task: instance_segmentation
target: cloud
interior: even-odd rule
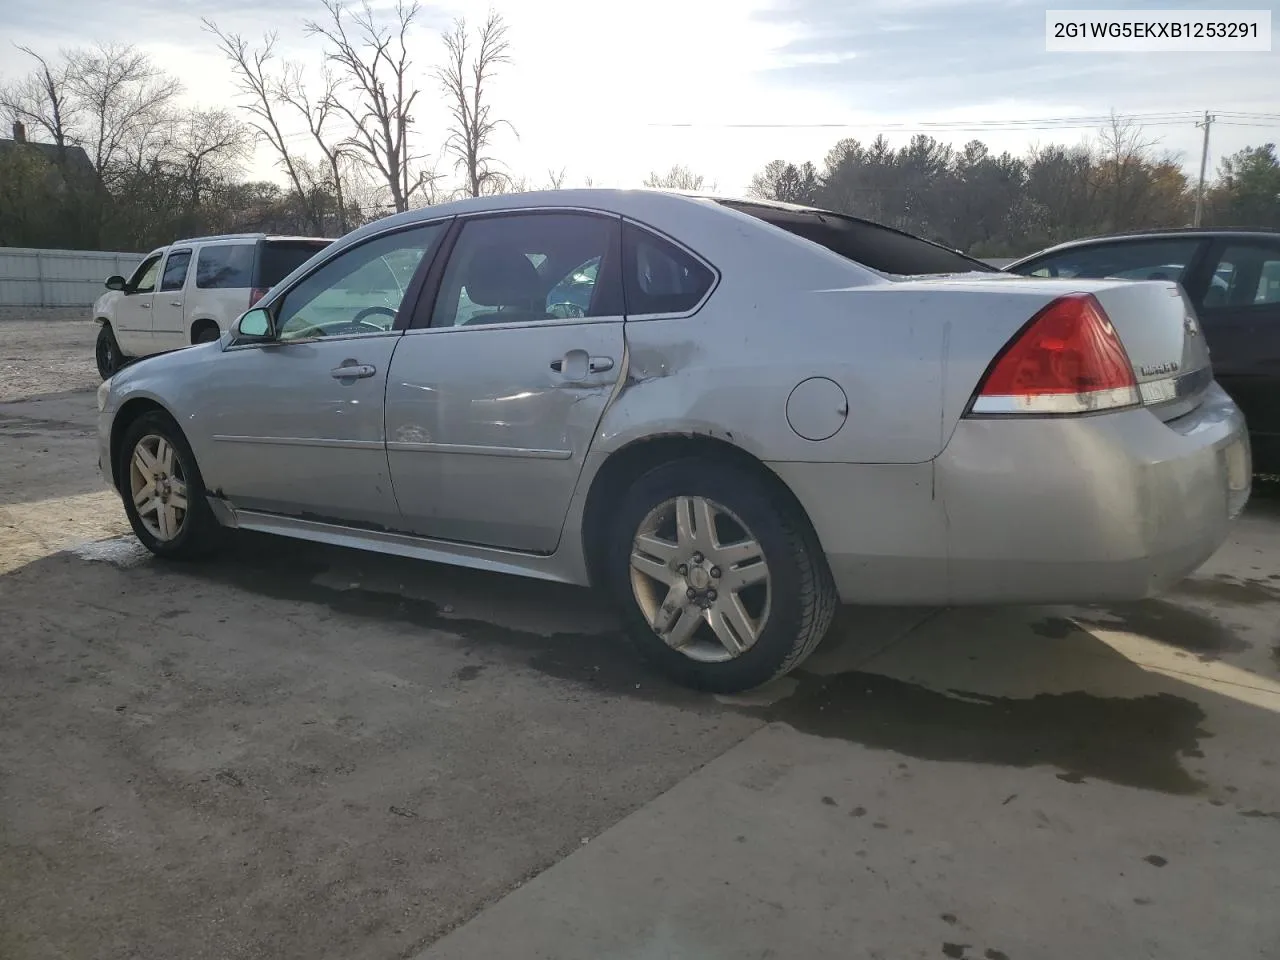
[[[757,17],[792,34],[793,39],[779,47],[767,71],[771,81],[810,90],[841,90],[847,101],[865,109],[884,108],[921,114],[1009,98],[1053,107],[1073,103],[1090,113],[1215,109],[1274,111],[1277,88],[1274,54],[1185,54],[1173,53],[1099,54],[1050,54],[1044,50],[1045,7],[1068,9],[1083,6],[1070,0],[997,0],[980,5],[951,0],[777,0]],[[1180,6],[1167,0],[1130,0],[1127,9],[1166,9]],[[1206,6],[1202,0],[1188,8]]]

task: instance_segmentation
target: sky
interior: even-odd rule
[[[1061,118],[1099,118],[1114,113],[1144,117],[1144,134],[1197,173],[1202,135],[1189,114],[1220,113],[1210,139],[1210,172],[1221,157],[1247,145],[1280,141],[1280,119],[1248,118],[1245,114],[1280,115],[1280,34],[1268,53],[1047,54],[1044,9],[1104,8],[1102,0],[658,0],[613,5],[602,0],[453,0],[424,4],[411,51],[423,91],[417,116],[419,142],[433,155],[444,137],[445,113],[429,70],[441,60],[440,32],[457,16],[481,21],[491,5],[508,21],[513,62],[496,77],[491,90],[494,111],[516,128],[501,134],[494,151],[511,173],[541,186],[551,170],[566,170],[566,185],[638,186],[649,172],[685,163],[725,193],[742,193],[755,172],[774,159],[817,162],[843,136],[869,140],[882,131],[896,146],[921,131],[958,145],[977,137],[994,149],[1021,152],[1034,144],[1078,142],[1098,132],[1094,120],[1064,124]],[[316,77],[322,61],[321,45],[304,34],[303,21],[324,15],[319,0],[49,0],[25,3],[3,0],[5,29],[0,45],[0,80],[18,76],[29,62],[12,44],[26,44],[46,54],[99,41],[133,42],[185,84],[187,101],[204,106],[235,103],[233,78],[212,37],[200,29],[202,15],[253,40],[269,29],[279,32],[279,52]],[[1130,9],[1204,9],[1210,1],[1127,0]],[[1244,0],[1249,9],[1271,9],[1273,30],[1280,33],[1280,0]],[[277,177],[265,146],[251,164],[250,174]]]

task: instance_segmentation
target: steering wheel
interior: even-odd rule
[[[383,333],[387,328],[374,323],[369,322],[364,318],[377,314],[384,314],[391,318],[393,324],[397,314],[396,310],[383,306],[372,306],[360,310],[354,317],[351,322]]]
[[[547,313],[553,317],[558,319],[585,318],[585,312],[583,308],[576,304],[566,301],[562,301],[550,305],[547,309]]]

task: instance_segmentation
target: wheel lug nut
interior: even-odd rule
[[[707,591],[706,597],[708,601],[715,601],[717,598],[717,592],[713,589]]]
[[[698,592],[693,588],[691,587],[687,589],[687,595],[688,599],[692,600],[696,598]]]
[[[718,579],[721,575],[721,569],[717,566],[713,566],[710,571],[711,578],[716,578]]]
[[[703,562],[703,555],[699,552],[695,552],[692,557],[692,562],[695,564],[699,564]]]
[[[680,564],[677,568],[677,573],[682,576],[687,576],[689,567],[685,564]]]

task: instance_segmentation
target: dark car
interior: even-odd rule
[[[1215,376],[1244,412],[1250,432],[1255,468],[1259,473],[1280,473],[1280,230],[1236,228],[1185,228],[1093,238],[1062,244],[1037,253],[1004,267],[1008,271],[1036,277],[1170,279],[1180,282],[1195,307],[1211,352]]]

